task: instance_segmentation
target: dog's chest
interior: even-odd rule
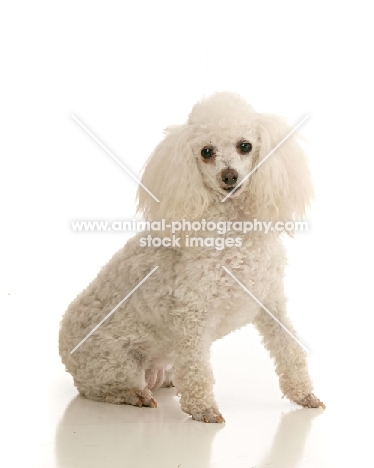
[[[177,277],[177,294],[183,301],[188,300],[192,307],[205,312],[212,327],[217,330],[218,336],[223,336],[233,330],[251,322],[259,309],[259,304],[253,299],[253,295],[262,302],[266,300],[272,283],[278,280],[283,273],[284,256],[282,247],[277,240],[259,236],[254,238],[244,238],[241,246],[228,248],[220,250],[212,249],[203,249],[183,252]]]

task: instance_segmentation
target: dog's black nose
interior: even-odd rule
[[[227,185],[232,185],[236,183],[238,178],[238,173],[235,169],[229,168],[227,168],[221,172],[221,180]]]

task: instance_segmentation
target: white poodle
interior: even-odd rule
[[[168,128],[164,139],[156,148],[145,167],[142,183],[159,199],[159,203],[140,186],[138,192],[139,208],[148,222],[165,220],[166,230],[162,232],[146,231],[135,236],[114,256],[93,281],[70,305],[62,320],[59,341],[61,358],[81,395],[94,400],[143,406],[157,407],[151,391],[158,387],[175,384],[183,411],[199,422],[224,422],[213,394],[214,380],[209,357],[212,342],[252,322],[263,337],[263,342],[274,360],[282,392],[292,401],[307,407],[325,407],[314,395],[304,350],[259,303],[263,304],[291,333],[295,332],[287,315],[283,281],[286,258],[280,236],[271,231],[238,232],[233,223],[257,219],[264,222],[291,221],[303,217],[313,192],[306,158],[294,135],[287,139],[264,163],[260,164],[273,148],[286,136],[290,129],[280,117],[256,113],[250,105],[235,93],[221,92],[204,99],[194,106],[186,124]],[[165,239],[171,236],[170,224],[181,220],[219,223],[231,221],[231,228],[223,234],[206,230],[179,233],[179,246],[144,246],[144,238],[150,235]],[[119,308],[105,321],[73,352],[74,348],[158,265],[157,270],[127,298]],[[201,238],[194,247],[185,245],[193,236]],[[219,237],[226,244],[215,243]],[[242,181],[254,169],[252,176]],[[243,284],[253,296],[243,289]]]

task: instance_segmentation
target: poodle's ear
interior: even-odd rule
[[[306,155],[300,145],[295,134],[290,135],[265,161],[266,156],[287,136],[291,129],[282,118],[273,115],[259,114],[258,124],[260,149],[255,164],[257,165],[264,161],[250,177],[250,187],[249,191],[251,211],[257,219],[272,221],[292,221],[304,217],[313,195],[313,188]]]
[[[208,193],[204,187],[202,177],[190,144],[192,127],[187,124],[168,128],[164,139],[156,148],[146,163],[141,182],[160,201],[158,202],[140,185],[138,189],[138,211],[143,213],[146,221],[159,221],[163,219],[167,221],[177,221],[184,218],[190,220],[199,218],[208,206]]]

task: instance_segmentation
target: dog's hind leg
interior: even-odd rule
[[[174,379],[173,375],[173,371],[171,370],[165,372],[164,379],[162,384],[161,387],[174,387],[173,379]]]
[[[90,354],[82,353],[82,356],[78,356],[79,350],[76,351],[75,362],[75,368],[73,374],[76,387],[81,395],[93,400],[106,402],[116,404],[127,404],[142,407],[142,406],[157,407],[157,403],[154,398],[146,380],[146,373],[147,361],[141,353],[133,349],[127,350],[122,347],[118,347],[112,345],[103,351],[103,344],[101,340],[100,347],[90,346]]]
[[[153,397],[152,392],[147,388],[140,389],[138,388],[124,388],[117,383],[98,386],[91,386],[78,384],[78,390],[81,395],[89,399],[97,401],[101,401],[114,404],[126,404],[140,407],[144,406],[153,408],[157,408],[157,403]]]

